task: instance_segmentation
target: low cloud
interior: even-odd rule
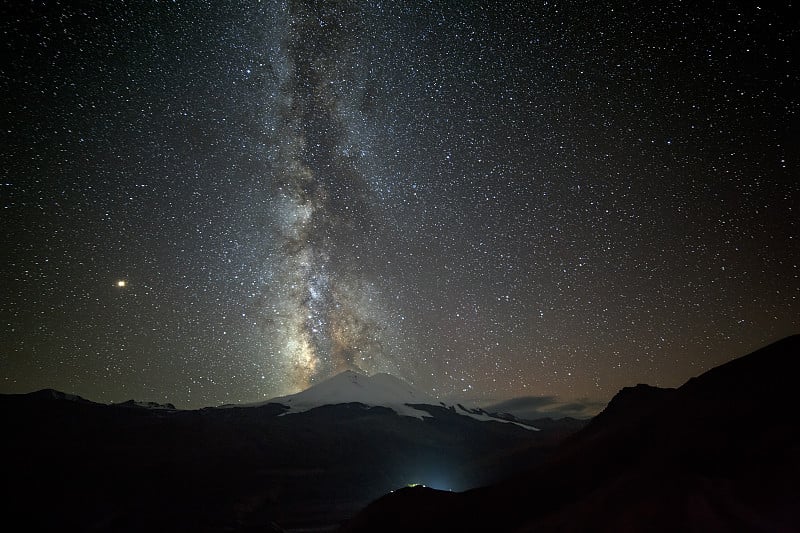
[[[509,413],[521,419],[530,420],[547,417],[556,419],[565,417],[580,418],[589,418],[597,414],[606,406],[606,402],[584,398],[565,401],[553,396],[528,396],[502,401],[482,407],[488,412]]]

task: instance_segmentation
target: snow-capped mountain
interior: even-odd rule
[[[419,418],[430,417],[429,413],[410,406],[409,404],[439,404],[435,399],[414,389],[411,385],[389,374],[378,374],[368,376],[351,370],[347,370],[296,394],[274,398],[264,403],[277,403],[290,407],[289,413],[303,412],[320,406],[350,403],[358,403],[368,406],[378,406],[391,408],[401,415]]]
[[[400,415],[422,419],[434,416],[424,407],[427,405],[447,408],[460,415],[483,421],[492,421],[515,424],[527,429],[534,430],[538,429],[513,421],[495,417],[479,409],[469,409],[459,404],[454,406],[448,405],[416,389],[404,381],[389,374],[381,373],[368,376],[351,370],[347,370],[296,394],[274,398],[260,404],[281,404],[290,408],[285,414],[304,412],[321,406],[351,403],[357,403],[372,407],[376,406],[390,408]]]

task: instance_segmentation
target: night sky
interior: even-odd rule
[[[677,2],[467,2],[119,1],[69,2],[5,1],[0,9],[0,201],[2,208],[0,311],[0,393],[52,387],[97,401],[150,400],[190,407],[257,401],[298,390],[347,368],[395,374],[431,394],[486,403],[528,395],[593,406],[636,382],[668,387],[800,329],[799,73],[791,49],[798,46],[797,14],[789,3]]]

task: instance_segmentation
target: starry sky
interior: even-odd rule
[[[524,397],[599,406],[622,387],[639,383],[670,386],[800,329],[798,134],[797,14],[790,2],[636,2],[244,1],[25,1],[0,6],[0,198],[3,226],[0,298],[0,393],[52,387],[98,401],[165,400],[186,408],[260,400],[297,391],[347,368],[392,373],[441,398],[493,402]]]

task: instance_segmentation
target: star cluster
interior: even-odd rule
[[[293,392],[344,369],[393,373],[432,394],[486,402],[536,394],[593,404],[636,382],[673,387],[704,370],[800,329],[798,262],[798,77],[792,54],[798,34],[789,3],[708,4],[612,2],[373,2],[360,2],[8,2],[1,9],[0,197],[4,232],[0,313],[0,388],[7,393],[52,387],[103,401],[164,400],[186,407],[253,401]]]

